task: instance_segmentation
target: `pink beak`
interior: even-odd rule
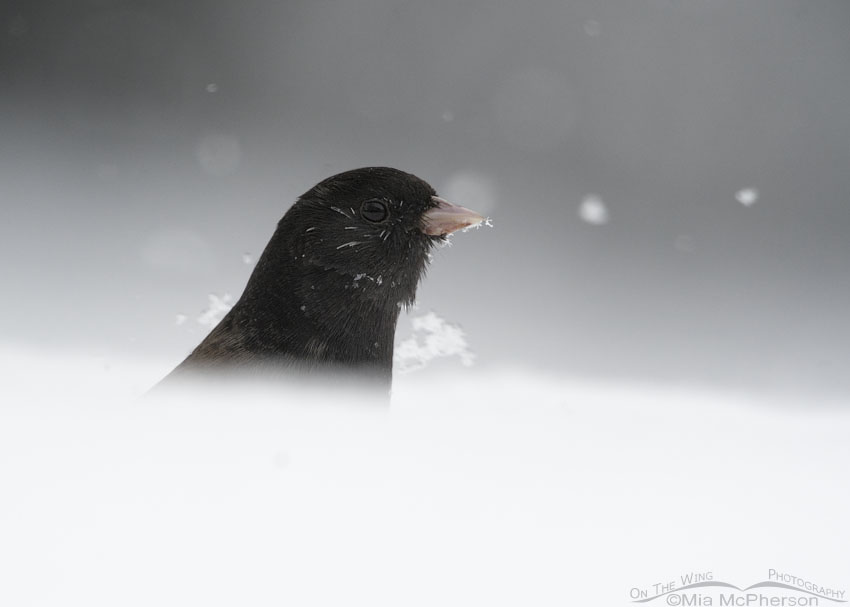
[[[469,209],[451,203],[434,195],[431,199],[438,205],[427,211],[423,216],[423,222],[422,231],[426,234],[436,236],[449,234],[463,228],[474,226],[484,221],[484,217]]]

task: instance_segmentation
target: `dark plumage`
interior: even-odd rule
[[[413,175],[392,168],[376,167],[349,171],[325,179],[299,198],[282,218],[256,266],[240,299],[196,349],[164,381],[210,374],[218,378],[240,372],[274,378],[281,375],[302,377],[325,371],[347,374],[353,379],[369,379],[387,388],[391,383],[394,333],[401,307],[412,303],[427,263],[429,250],[449,232],[483,221],[478,214],[440,199],[430,185]]]

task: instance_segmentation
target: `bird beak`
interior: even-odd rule
[[[458,230],[476,225],[484,221],[484,217],[469,209],[451,203],[437,196],[433,196],[432,200],[437,206],[430,209],[423,216],[422,231],[426,234],[436,236],[449,234]]]

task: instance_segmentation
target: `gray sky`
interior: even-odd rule
[[[382,1],[189,3],[93,1],[72,3],[5,2],[0,10],[0,244],[3,296],[0,338],[6,343],[147,356],[176,364],[208,330],[196,322],[212,293],[238,296],[250,272],[244,253],[256,259],[286,207],[324,176],[359,166],[389,165],[418,174],[446,197],[491,216],[495,227],[457,235],[453,246],[438,252],[419,294],[419,306],[463,326],[479,365],[522,364],[582,376],[699,383],[759,390],[850,395],[846,350],[850,330],[850,236],[850,4],[843,1],[761,0],[405,3]]]

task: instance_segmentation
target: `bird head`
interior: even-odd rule
[[[371,167],[348,171],[325,179],[303,195],[281,221],[295,225],[296,256],[300,256],[304,263],[343,275],[348,278],[351,288],[382,298],[388,296],[405,305],[412,303],[418,283],[425,271],[430,249],[452,231],[480,223],[484,218],[473,211],[453,204],[437,196],[434,188],[416,176],[392,168]]]
[[[328,371],[389,386],[392,374],[393,338],[401,306],[411,304],[429,257],[429,249],[453,231],[482,222],[483,216],[438,197],[434,189],[418,177],[395,169],[376,167],[349,171],[325,179],[300,197],[283,217],[259,259],[240,299],[210,334],[175,371],[178,375],[200,370],[230,368],[251,373],[270,369],[272,374],[295,367],[305,374]]]

